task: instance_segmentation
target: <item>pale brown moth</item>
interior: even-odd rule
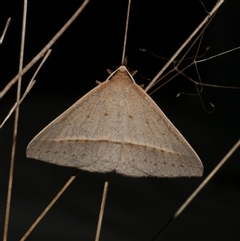
[[[42,160],[50,163],[77,168],[93,172],[103,172],[103,173],[115,171],[118,173],[135,177],[147,176],[168,177],[191,176],[201,176],[203,172],[203,166],[198,156],[180,133],[173,125],[154,102],[135,82],[131,75],[123,65],[113,72],[106,81],[98,86],[88,93],[46,127],[31,141],[27,148],[27,157]]]

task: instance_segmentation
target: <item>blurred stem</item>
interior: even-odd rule
[[[18,106],[15,111],[14,127],[13,132],[13,139],[11,155],[9,178],[7,196],[6,209],[4,227],[3,241],[7,241],[8,230],[9,224],[10,209],[11,203],[11,199],[13,180],[14,166],[16,149],[17,137],[18,124],[19,114],[19,107],[21,106]],[[22,31],[21,42],[20,54],[19,65],[19,72],[22,71],[23,61],[24,55],[25,35],[26,26],[27,12],[27,0],[24,0],[23,11]],[[21,93],[21,83],[22,77],[19,77],[18,81],[17,92],[16,102],[19,102]]]
[[[34,229],[42,219],[52,207],[60,197],[70,185],[75,179],[80,172],[80,170],[78,170],[75,174],[70,177],[70,178],[57,194],[48,205],[35,221],[31,226],[20,240],[20,241],[24,241]]]
[[[181,206],[172,217],[162,228],[152,240],[152,241],[156,241],[166,228],[181,214],[190,203],[197,195],[203,188],[211,179],[213,177],[232,155],[240,146],[240,140],[238,140],[235,144],[224,157],[218,164],[204,180],[195,190]]]
[[[101,229],[103,216],[104,214],[104,212],[106,200],[108,190],[109,182],[109,178],[110,174],[108,172],[106,175],[106,180],[105,180],[103,192],[101,204],[99,215],[97,227],[95,239],[95,241],[99,241]]]

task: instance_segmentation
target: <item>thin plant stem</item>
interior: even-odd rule
[[[163,79],[167,76],[174,71],[177,71],[177,73],[170,78],[155,89],[150,92],[149,95],[151,95],[158,90],[168,83],[173,79],[179,75],[181,74],[187,78],[192,82],[197,85],[205,86],[207,87],[220,88],[229,89],[233,89],[237,90],[240,89],[240,87],[232,86],[219,85],[209,84],[201,82],[198,82],[193,79],[185,74],[184,71],[193,65],[199,63],[199,61],[197,61],[190,63],[189,65],[180,70],[176,68],[173,69],[168,72],[157,81],[158,82]],[[181,92],[177,94],[177,98],[178,96],[179,98],[180,94],[186,94],[183,92]],[[205,60],[209,60],[209,57],[208,59]],[[201,62],[203,62],[204,61],[200,61]]]
[[[167,76],[176,69],[178,72],[178,67],[183,61],[187,59],[188,58],[185,58],[188,53],[199,39],[200,37],[202,40],[203,34],[204,32],[208,25],[209,25],[210,21],[206,24],[204,28],[198,35],[189,48],[184,55],[180,60],[173,60],[173,63],[177,63],[178,64],[174,64],[174,69],[173,69],[165,74],[165,75],[160,78],[159,78],[153,83],[151,87],[152,87],[163,79]],[[179,72],[173,76],[165,82],[160,86],[151,92],[149,95],[153,94],[156,91],[169,82],[174,78],[180,74]],[[190,64],[181,71],[183,71],[187,69],[195,63],[195,60],[194,62]],[[201,40],[200,41],[197,53],[198,53]],[[195,55],[194,60],[196,57]],[[151,54],[153,54],[152,52]]]
[[[57,194],[48,205],[35,221],[24,235],[20,240],[20,241],[24,241],[29,235],[42,219],[46,214],[52,207],[60,197],[70,185],[75,179],[80,172],[80,170],[78,170],[75,174],[70,177],[70,178]]]
[[[20,100],[13,105],[9,112],[6,116],[2,123],[1,122],[0,129],[4,126],[7,121],[11,116],[14,111],[15,111],[25,98],[36,82],[36,80],[31,80],[28,85],[23,95]]]
[[[183,72],[183,70],[178,70],[177,68],[177,72],[185,77],[195,84],[197,85],[216,88],[232,89],[239,90],[240,88],[240,87],[230,86],[217,85],[204,83],[195,81],[195,80],[190,77]]]
[[[109,178],[110,174],[108,172],[106,175],[106,180],[105,180],[103,192],[101,204],[99,215],[97,227],[95,239],[95,241],[99,241],[101,231],[102,221],[104,213],[105,206],[107,195],[109,183]]]
[[[9,118],[10,118],[11,115],[15,110],[22,102],[30,91],[35,83],[36,83],[36,79],[35,81],[34,79],[42,66],[50,54],[52,50],[50,48],[48,51],[41,62],[39,66],[35,72],[28,85],[24,93],[21,98],[18,102],[15,102],[15,103],[9,112],[6,116],[2,123],[1,122],[0,129],[1,129]]]
[[[131,0],[128,0],[128,7],[127,11],[126,24],[125,31],[124,40],[123,49],[122,58],[121,65],[125,64],[124,63],[125,57],[126,48],[127,36],[129,21],[130,9],[131,4]]]
[[[232,155],[240,146],[240,140],[238,140],[235,144],[224,157],[212,171],[198,187],[181,206],[176,212],[173,216],[163,227],[152,240],[152,241],[156,241],[158,238],[169,225],[178,217],[189,204],[197,195],[205,186],[218,171],[226,162]]]
[[[11,155],[10,168],[8,186],[7,194],[6,209],[4,225],[4,228],[3,241],[7,241],[8,230],[9,224],[9,220],[11,203],[12,187],[13,183],[14,167],[16,150],[17,138],[18,123],[19,117],[19,106],[18,106],[15,111],[14,127],[13,132],[13,139]],[[23,9],[22,33],[21,40],[20,54],[19,65],[19,73],[22,69],[23,65],[24,52],[25,38],[26,27],[27,11],[27,0],[24,0]],[[20,102],[21,88],[21,83],[22,77],[19,77],[18,81],[16,102]]]
[[[150,89],[162,74],[169,66],[175,59],[185,47],[197,33],[209,19],[218,9],[220,6],[224,1],[225,0],[219,0],[213,8],[211,12],[205,18],[194,31],[188,38],[181,46],[176,52],[169,60],[165,65],[153,79],[145,89],[146,92]]]
[[[206,61],[207,61],[220,56],[226,54],[237,50],[240,49],[240,46],[237,47],[229,50],[228,50],[218,54],[212,56],[204,59],[198,60],[197,59],[196,63],[200,63]]]
[[[12,18],[8,18],[8,20],[7,21],[4,29],[1,37],[0,38],[0,46],[2,44],[6,33],[10,23],[11,19]]]
[[[57,40],[66,30],[78,16],[89,2],[89,0],[84,0],[84,2],[82,4],[78,9],[66,23],[45,46],[27,65],[11,80],[9,82],[0,93],[0,99],[4,96],[11,87],[12,85],[16,83],[16,81],[28,71],[52,46]]]

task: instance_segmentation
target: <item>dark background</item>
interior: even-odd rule
[[[25,149],[30,140],[46,125],[96,85],[95,80],[104,81],[108,76],[106,69],[115,69],[120,65],[124,32],[127,1],[92,0],[83,12],[72,25],[54,45],[52,53],[36,78],[37,82],[21,106],[10,221],[8,240],[19,240],[68,179],[76,170],[25,158]],[[179,76],[151,96],[189,142],[199,155],[205,167],[204,175],[200,178],[161,179],[148,177],[135,179],[115,174],[110,174],[110,185],[102,227],[101,240],[151,240],[159,230],[239,139],[240,105],[240,90],[204,87],[201,95],[206,111],[203,106],[198,96],[182,95],[176,99],[178,92],[196,93],[195,85],[185,78]],[[165,62],[146,53],[140,52],[138,48],[146,48],[163,57],[170,58],[207,14],[198,0],[171,1],[143,0],[133,0],[132,5],[127,45],[128,67],[132,70],[138,69],[135,79],[138,84],[147,84],[163,66]],[[182,214],[163,234],[159,240],[240,240],[240,193],[239,188],[240,160],[239,149],[199,194]],[[45,240],[94,240],[105,174],[82,172],[26,240],[40,241]],[[32,1],[28,5],[28,14],[24,63],[26,64],[37,54],[78,8],[82,2],[75,0],[58,0]],[[200,53],[207,47],[211,47],[205,57],[209,57],[240,45],[239,31],[240,27],[240,0],[228,0],[223,4],[205,33]],[[21,33],[22,7],[23,1],[9,0],[0,0],[0,33],[8,17],[12,18],[9,29],[0,48],[0,84],[1,90],[9,80],[17,74]],[[198,64],[203,83],[219,85],[239,86],[240,74],[240,50]],[[1,180],[0,192],[1,210],[0,217],[2,238],[12,137],[13,116],[1,130],[0,176]],[[15,85],[1,101],[0,112],[1,121],[15,102]],[[36,67],[35,65],[23,78],[23,90],[31,77]],[[216,1],[204,0],[207,10],[211,10]],[[186,73],[197,80],[195,71],[193,67]],[[212,110],[209,101],[215,105],[215,111],[211,114],[207,112]],[[194,55],[195,50],[190,52],[190,56]]]

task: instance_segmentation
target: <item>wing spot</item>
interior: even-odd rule
[[[104,113],[104,116],[108,116],[108,113]]]
[[[175,164],[174,163],[170,164],[174,167],[175,167]]]
[[[66,151],[63,151],[63,154],[66,154]]]
[[[131,119],[132,119],[134,118],[130,115],[127,116]]]
[[[90,116],[91,115],[87,115],[86,118],[89,118]]]

